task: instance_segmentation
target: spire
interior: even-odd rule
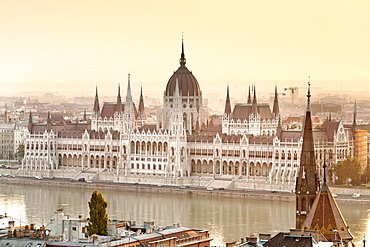
[[[311,87],[310,82],[310,76],[308,76],[308,87],[307,102],[307,111],[310,111],[310,96],[311,98],[310,89],[310,85]]]
[[[325,155],[324,158],[324,175],[323,184],[318,195],[313,202],[312,207],[307,216],[303,224],[301,229],[304,229],[317,231],[321,234],[330,242],[338,240],[348,243],[344,245],[349,247],[348,242],[352,241],[353,237],[349,230],[349,228],[329,188],[326,183],[326,172]]]
[[[142,116],[144,113],[144,103],[142,91],[142,87],[141,86],[140,97],[138,110],[139,116]]]
[[[126,102],[132,102],[131,88],[130,83],[130,74],[128,74],[128,80],[127,91],[126,98]]]
[[[31,134],[32,131],[33,124],[32,113],[30,109],[29,115],[28,130]]]
[[[355,99],[354,106],[353,117],[352,130],[353,134],[355,134],[357,127],[357,120],[356,122],[357,114],[357,102]]]
[[[231,107],[229,95],[229,84],[227,87],[227,93],[225,106],[225,110],[224,114],[229,115],[231,112]]]
[[[98,90],[96,85],[96,92],[94,104],[94,108],[93,110],[96,116],[97,115],[100,113],[99,99],[98,96]]]
[[[29,123],[33,123],[32,113],[30,110],[29,115]]]
[[[118,90],[117,103],[116,112],[121,113],[123,112],[123,108],[121,99],[120,90],[120,84],[118,84]]]
[[[180,61],[180,67],[185,67],[186,61],[185,55],[184,52],[184,44],[183,33],[182,35],[182,51]]]
[[[326,164],[325,160],[326,161],[325,153],[324,155],[324,159],[323,170],[323,183],[321,188],[321,192],[325,187],[327,190],[326,179],[326,166],[327,168]]]
[[[251,114],[254,114],[255,118],[258,113],[257,101],[256,96],[256,89],[254,84],[253,89],[253,100],[252,105]]]
[[[319,184],[318,175],[316,169],[316,162],[314,150],[314,146],[311,115],[309,104],[310,104],[310,83],[308,83],[307,105],[307,109],[305,119],[303,135],[302,152],[301,151],[300,167],[298,172],[298,176],[296,180],[296,186],[295,190],[296,196],[296,229],[302,229],[303,222],[305,221],[307,214],[311,210],[312,204],[319,190]]]
[[[251,96],[251,87],[249,84],[248,98],[247,104],[251,104],[252,103]]]
[[[47,124],[46,128],[48,133],[49,132],[50,132],[52,128],[51,121],[51,116],[50,111],[48,111]]]
[[[275,95],[274,99],[273,112],[273,113],[276,118],[279,114],[279,107],[278,98],[277,87],[275,84]]]

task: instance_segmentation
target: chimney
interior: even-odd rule
[[[9,221],[8,224],[8,230],[13,232],[14,230],[14,223],[16,222],[12,221]]]

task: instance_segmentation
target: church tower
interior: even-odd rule
[[[319,191],[319,182],[315,157],[314,148],[314,143],[312,129],[312,124],[310,106],[310,82],[308,82],[307,107],[304,126],[303,134],[302,153],[301,151],[300,167],[298,172],[298,176],[296,180],[296,186],[295,190],[296,198],[296,229],[302,229],[303,224],[312,207],[312,205]]]
[[[345,220],[337,204],[335,199],[326,183],[326,165],[324,160],[324,174],[323,183],[321,187],[320,191],[315,200],[310,211],[305,220],[301,229],[307,230],[316,231],[323,235],[327,240],[331,242],[336,241],[344,242],[344,246],[349,246],[349,243],[353,241],[353,237]]]

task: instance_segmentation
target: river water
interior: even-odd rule
[[[253,233],[268,233],[275,234],[281,231],[287,231],[295,226],[295,204],[291,202],[272,201],[230,198],[226,198],[215,196],[183,195],[173,194],[141,192],[111,191],[102,189],[101,191],[108,204],[108,215],[110,219],[133,220],[140,224],[146,221],[154,221],[156,225],[171,225],[179,222],[182,226],[209,230],[210,236],[214,239],[211,245],[220,246],[227,242],[236,241]],[[88,202],[91,196],[92,189],[84,189],[37,186],[5,184],[0,184],[0,214],[6,213],[21,221],[38,225],[47,225],[55,210],[62,205],[66,213],[74,217],[81,215],[88,217]],[[338,203],[354,237],[357,246],[362,246],[361,242],[364,236],[369,236],[370,230],[370,207],[363,205],[351,205]]]

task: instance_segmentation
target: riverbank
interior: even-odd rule
[[[0,183],[10,184],[33,185],[55,187],[80,188],[94,189],[115,190],[152,193],[166,193],[188,195],[213,196],[247,199],[253,200],[254,199],[263,200],[286,201],[295,202],[295,194],[287,192],[268,191],[250,190],[238,190],[212,189],[193,187],[166,186],[162,185],[141,184],[106,182],[96,182],[74,181],[67,179],[55,178],[57,179],[39,179],[27,177],[16,177],[12,178],[8,177],[0,177]],[[337,187],[330,187],[331,191],[339,196],[335,199],[340,203],[370,205],[370,191],[367,189],[361,189]],[[362,195],[358,198],[354,198],[350,195],[354,193],[359,193]]]

